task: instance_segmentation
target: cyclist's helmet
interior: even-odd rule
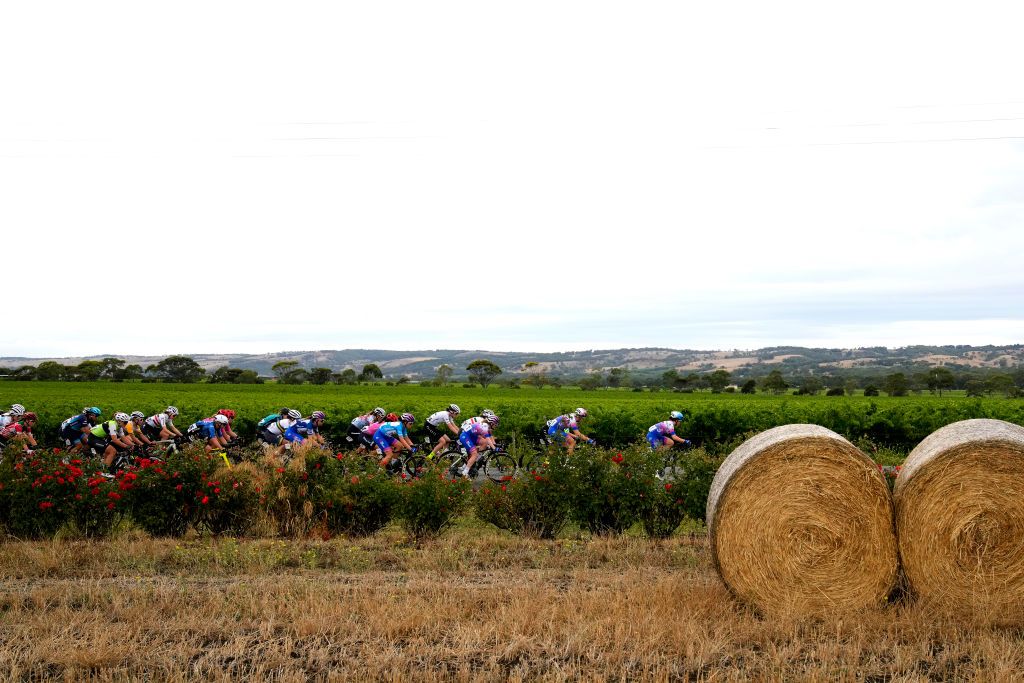
[[[235,411],[228,409],[218,409],[218,414],[226,416],[230,420],[234,419],[236,415]]]
[[[322,411],[317,410],[312,413],[311,416],[312,419],[321,420],[325,420],[326,414]]]
[[[297,410],[291,409],[287,411],[287,417],[296,420],[301,418],[301,413]],[[227,419],[225,416],[225,420]]]
[[[683,420],[685,416],[681,411],[671,411],[670,416],[670,420]]]
[[[409,413],[403,413],[401,416],[401,421],[406,423],[411,424],[415,423],[415,418],[413,414]]]
[[[219,424],[228,424],[229,420],[225,415],[221,414],[217,414],[214,418],[215,422]]]
[[[174,406],[169,406],[163,411],[173,418],[177,416],[179,413],[178,409]]]
[[[100,408],[94,406],[86,408],[83,412],[91,414],[97,416],[101,415],[102,412]]]
[[[22,420],[32,421],[36,421],[37,417],[36,413],[32,412],[24,412],[21,416]]]
[[[20,404],[13,404],[9,411],[12,416],[19,417],[23,416],[25,412],[25,407]]]
[[[489,409],[484,409],[481,414],[482,417],[486,418],[490,416],[494,416],[495,414],[494,412]]]
[[[146,417],[144,413],[140,411],[133,411],[131,414],[131,418],[136,419],[143,419]]]
[[[588,413],[585,408],[579,407],[574,411],[574,415],[579,418],[583,418],[587,417]]]
[[[117,422],[121,422],[126,423],[130,421],[130,417],[127,413],[119,412],[114,414],[114,418]]]
[[[459,406],[453,403],[448,406],[447,410],[455,415],[458,415],[462,412]]]
[[[388,413],[384,418],[385,421],[390,422],[395,422],[399,421],[399,416],[394,413]]]
[[[483,416],[485,421],[492,426],[497,426],[499,422],[499,419],[497,415],[493,413],[489,414],[490,415]]]
[[[381,407],[376,407],[371,413],[379,419],[384,418],[387,414],[385,409]]]

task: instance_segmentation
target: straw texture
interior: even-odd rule
[[[897,576],[897,554],[891,497],[885,481],[872,460],[840,435],[817,425],[796,424],[773,428],[746,441],[725,460],[713,480],[707,506],[709,534],[714,564],[725,584],[738,598],[769,612],[784,611],[815,614],[881,605],[894,587]]]
[[[908,457],[895,483],[894,494],[900,555],[909,586],[919,597],[958,612],[979,612],[1022,613],[1024,604],[1024,427],[992,419],[972,419],[942,427],[923,441]]]

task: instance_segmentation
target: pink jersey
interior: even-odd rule
[[[656,434],[667,438],[675,435],[675,426],[671,420],[658,423],[649,428],[648,432],[648,436]]]

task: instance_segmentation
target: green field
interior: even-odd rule
[[[583,391],[572,388],[524,389],[365,385],[353,386],[176,384],[146,383],[1,382],[0,407],[19,402],[41,415],[37,433],[50,443],[60,422],[88,405],[98,405],[107,416],[116,411],[140,410],[150,415],[173,403],[181,410],[180,427],[225,407],[238,412],[237,428],[243,434],[252,434],[255,420],[285,405],[307,413],[320,408],[328,413],[328,433],[338,444],[351,417],[380,405],[396,412],[411,411],[420,419],[454,401],[468,416],[490,407],[502,417],[498,436],[532,439],[539,436],[545,420],[582,405],[592,413],[584,430],[605,445],[623,445],[640,439],[650,425],[666,417],[669,410],[680,409],[689,415],[679,432],[712,451],[726,451],[751,434],[780,424],[813,423],[827,427],[868,448],[875,446],[907,451],[937,428],[962,419],[988,417],[1024,424],[1024,400],[1000,398],[968,398],[955,394],[899,397],[756,395],[731,394],[612,391]]]

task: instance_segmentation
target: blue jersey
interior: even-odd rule
[[[62,423],[61,427],[61,431],[68,430],[82,431],[85,426],[89,426],[88,416],[86,414],[82,413],[69,418]]]
[[[399,421],[400,422],[388,422],[381,424],[377,431],[379,433],[390,438],[404,437],[408,436],[406,428],[403,422]]]
[[[311,435],[320,433],[318,427],[314,424],[314,420],[311,418],[299,420],[288,430],[293,430],[303,437],[307,437]]]

